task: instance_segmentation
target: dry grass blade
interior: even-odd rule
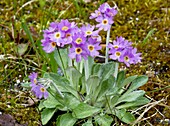
[[[134,125],[142,121],[142,119],[145,113],[147,112],[152,108],[157,105],[161,102],[165,101],[165,99],[161,99],[161,100],[150,103],[148,103],[147,106],[150,106],[146,108],[145,109],[143,112],[136,120],[132,125],[132,126],[136,126]],[[145,105],[145,106],[146,106],[146,105]]]

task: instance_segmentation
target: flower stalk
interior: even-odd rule
[[[110,36],[110,27],[109,30],[107,32],[106,45],[105,58],[105,63],[108,63],[108,52],[109,48],[108,47]]]

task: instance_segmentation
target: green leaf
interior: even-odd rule
[[[78,70],[73,67],[68,67],[66,70],[67,75],[70,81],[73,88],[78,91],[79,85],[79,81],[82,75],[81,74]]]
[[[62,106],[62,104],[55,99],[57,98],[55,98],[51,95],[49,94],[48,98],[43,102],[43,105],[47,108],[55,108],[57,106]]]
[[[96,88],[99,84],[100,82],[100,78],[97,76],[92,75],[92,76],[89,77],[87,81],[86,86],[87,90],[86,88],[87,92],[86,90],[87,95],[91,95],[95,92]]]
[[[39,111],[41,111],[44,107],[45,109],[44,103],[43,105],[44,100],[40,100],[40,102],[38,106]]]
[[[46,5],[46,1],[44,0],[40,0],[39,3],[41,8],[44,9],[42,8]]]
[[[137,91],[134,91],[127,94],[128,93],[123,94],[118,100],[116,104],[116,105],[122,102],[131,102],[137,100],[137,98],[138,98],[144,95],[145,93],[145,91],[141,90]]]
[[[92,122],[92,118],[90,118],[86,121],[88,122],[83,123],[82,126],[93,126]]]
[[[52,117],[56,111],[56,109],[52,108],[54,109],[49,108],[45,108],[41,113],[41,120],[43,125],[47,124],[48,122]]]
[[[56,61],[55,58],[54,52],[47,55],[49,57],[50,61],[49,61],[52,72],[57,73],[58,69],[58,66]]]
[[[139,97],[138,99],[132,102],[125,103],[116,107],[116,109],[129,108],[130,108],[142,105],[146,104],[150,102],[150,100],[144,97]]]
[[[77,120],[77,119],[73,117],[71,113],[68,113],[64,114],[58,117],[56,122],[56,126],[73,126]]]
[[[74,109],[73,110],[73,114],[72,112],[73,116],[74,117],[80,119],[81,119],[91,116],[96,113],[97,113],[102,109],[94,107],[89,105],[85,103],[81,103]]]
[[[151,30],[150,30],[145,38],[142,43],[142,45],[146,44],[146,43],[148,40],[151,35],[152,37],[152,34],[158,29],[154,28]]]
[[[114,84],[115,80],[115,79],[113,75],[109,75],[111,76],[106,80],[100,83],[99,87],[96,89],[96,91],[97,93],[99,89],[99,93],[97,94],[96,92],[95,95],[97,95],[97,98],[100,99],[100,97],[105,96],[108,91],[109,93],[110,88],[111,90]]]
[[[96,63],[95,63],[92,68],[92,75],[96,75],[100,77],[101,75],[101,71],[102,73],[101,68],[102,64]]]
[[[26,83],[21,83],[21,86],[25,88],[31,88],[30,84],[32,83],[29,82],[24,82]]]
[[[100,71],[101,71],[101,76],[100,76],[102,79],[102,81],[107,80],[112,74],[112,77],[115,71],[115,63],[113,62],[108,62],[110,63],[102,64]]]
[[[123,82],[125,78],[125,71],[120,71],[117,76],[116,85],[117,87],[121,87],[122,89],[121,85]]]
[[[120,88],[121,88],[129,84],[135,79],[137,78],[137,75],[133,75],[135,76],[126,77],[128,78],[124,79],[123,83],[121,83],[117,86]]]
[[[103,116],[98,115],[93,118],[95,118],[95,122],[96,122],[101,126],[111,126],[112,121],[113,123],[113,118],[107,115],[101,115]]]
[[[47,78],[53,81],[54,83],[58,88],[61,92],[69,92],[78,98],[79,98],[77,91],[72,87],[71,87],[70,83],[66,78],[55,73],[45,73],[43,78]]]
[[[92,75],[92,70],[94,63],[94,58],[92,57],[88,57],[88,63],[89,71],[89,75]]]
[[[22,27],[28,37],[31,42],[31,44],[36,52],[36,54],[40,55],[39,54],[38,49],[36,47],[34,40],[30,31],[26,23],[25,22],[24,18],[21,24]]]
[[[148,77],[146,76],[138,76],[134,81],[133,79],[131,86],[129,88],[126,92],[127,95],[128,93],[135,90],[141,86],[144,86],[142,85],[146,84],[147,80],[148,82]]]
[[[135,119],[134,115],[129,112],[125,112],[127,111],[125,109],[117,110],[115,108],[116,114],[116,116],[122,121],[128,124],[129,124],[135,121]]]
[[[21,56],[22,55],[27,51],[28,47],[28,43],[20,43],[22,44],[18,44],[17,47],[17,53]]]
[[[65,102],[65,106],[66,106],[70,109],[74,109],[79,103],[80,105],[80,102],[76,97],[71,94],[67,93],[67,95],[66,93],[64,98]]]
[[[65,48],[60,49],[58,48],[59,49],[54,51],[54,55],[55,57],[54,58],[56,61],[59,67],[62,69],[63,73],[65,73],[65,70],[68,66],[68,55],[67,48],[63,49]]]

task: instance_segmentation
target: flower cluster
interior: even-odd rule
[[[38,74],[34,72],[32,73],[31,73],[29,77],[31,82],[30,87],[31,85],[31,91],[35,94],[37,98],[41,99],[43,97],[46,99],[48,97],[48,93],[45,87],[39,82],[38,81],[37,77],[39,76],[37,76]]]
[[[126,40],[122,37],[117,37],[117,38],[114,42],[113,40],[113,44],[109,43],[108,47],[110,50],[109,49],[110,58],[114,60],[119,60],[117,61],[125,63],[129,68],[130,64],[135,64],[139,62],[141,62],[141,56],[140,58],[141,53],[137,53],[137,49],[132,47],[132,43],[127,40]]]
[[[76,33],[73,37],[73,42],[72,40],[69,56],[72,59],[76,59],[76,62],[80,62],[82,58],[87,59],[88,56],[94,57],[99,55],[98,49],[99,51],[101,48],[100,43],[101,37],[98,35],[99,31],[94,31],[94,29],[95,27],[88,24],[88,25],[85,26],[85,25],[80,28],[79,32]]]
[[[113,7],[110,7],[108,3],[105,3],[101,5],[100,6],[97,10],[95,10],[94,14],[93,12],[89,18],[91,19],[95,19],[99,24],[96,25],[96,27],[98,27],[100,29],[104,29],[104,31],[106,31],[110,29],[112,24],[114,23],[113,19],[116,14],[117,14],[117,10]]]
[[[76,59],[76,62],[80,62],[82,58],[87,59],[88,56],[92,56],[93,57],[99,55],[98,49],[99,50],[102,48],[99,46],[101,39],[102,38],[98,35],[99,31],[100,30],[94,30],[95,28],[95,26],[91,26],[90,24],[86,25],[81,26],[83,27],[78,28],[74,22],[71,23],[67,20],[61,20],[61,22],[57,23],[54,22],[50,24],[50,27],[46,30],[42,31],[44,32],[44,39],[40,42],[42,42],[43,50],[47,52],[48,53],[50,53],[55,50],[56,46],[61,47],[65,46],[66,45],[70,45],[69,56],[72,59]]]
[[[44,32],[43,36],[44,38],[45,39],[41,40],[43,48],[44,51],[48,53],[50,53],[54,51],[57,45],[59,47],[63,47],[63,46],[68,44],[72,42],[72,36],[76,33],[77,29],[77,28],[74,22],[71,23],[67,20],[60,20],[62,21],[58,23],[56,22],[52,22],[49,27],[49,28],[43,31]]]

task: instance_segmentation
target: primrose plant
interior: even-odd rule
[[[113,42],[109,42],[110,36],[110,30],[113,23],[114,16],[118,13],[115,7],[110,7],[108,3],[104,3],[93,13],[91,14],[90,19],[94,19],[99,23],[95,26],[88,24],[78,27],[76,23],[66,20],[62,20],[59,22],[52,22],[49,27],[49,28],[43,31],[43,38],[42,42],[43,50],[47,53],[53,53],[56,63],[61,71],[60,72],[56,70],[56,73],[48,72],[44,73],[42,78],[38,77],[37,73],[33,72],[29,77],[31,81],[31,90],[40,100],[39,108],[41,112],[42,125],[47,124],[50,119],[56,114],[56,126],[71,126],[75,125],[90,126],[96,125],[105,126],[113,125],[118,118],[122,123],[131,124],[135,121],[135,116],[130,111],[149,102],[149,100],[144,97],[145,91],[141,90],[137,90],[138,88],[146,83],[148,79],[146,76],[139,76],[135,75],[126,78],[124,70],[119,71],[118,67],[120,62],[125,64],[128,68],[132,64],[136,64],[141,62],[141,53],[137,53],[137,48],[132,47],[132,43],[120,36],[116,38]],[[106,46],[105,56],[101,56],[99,52],[102,48],[100,45],[102,39],[99,33],[102,30],[107,31]],[[95,62],[95,57],[105,58],[105,63],[99,63]]]

